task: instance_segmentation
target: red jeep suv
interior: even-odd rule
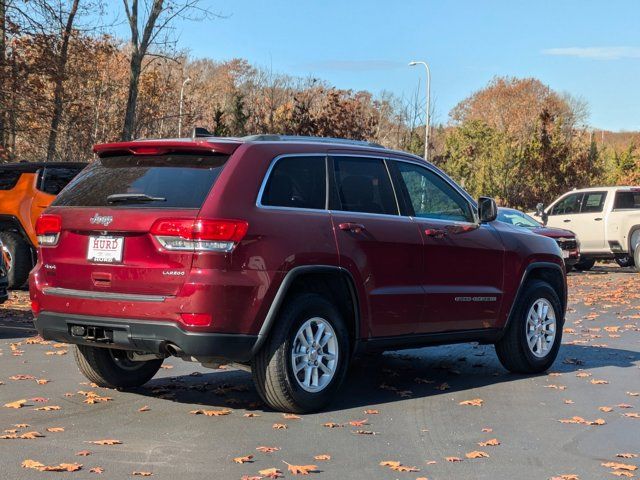
[[[259,395],[272,408],[296,413],[322,409],[339,387],[355,353],[471,341],[494,344],[501,363],[512,372],[537,373],[550,367],[559,349],[565,313],[567,289],[562,253],[554,240],[496,222],[496,202],[484,196],[476,202],[440,170],[420,158],[364,142],[330,139],[265,135],[234,139],[199,137],[96,145],[98,159],[76,177],[36,222],[40,253],[29,282],[36,327],[45,339],[76,344],[76,360],[83,375],[103,387],[138,387],[152,378],[168,355],[214,367],[225,361],[250,366]]]

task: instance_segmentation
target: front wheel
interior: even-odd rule
[[[344,320],[337,309],[323,297],[317,294],[302,294],[288,301],[279,315],[269,337],[252,362],[252,371],[255,385],[261,397],[271,408],[285,412],[305,413],[319,410],[331,400],[344,378],[349,360],[349,336]]]
[[[141,386],[150,380],[157,373],[163,362],[163,358],[143,361],[134,361],[129,351],[81,345],[77,345],[75,349],[75,359],[80,371],[86,378],[100,387],[113,388],[131,388]]]
[[[574,266],[575,269],[579,271],[587,271],[591,269],[595,264],[595,259],[591,258],[581,258]]]
[[[508,370],[515,373],[539,373],[548,369],[554,361],[557,355],[561,341],[563,323],[561,303],[556,292],[548,283],[538,280],[528,282],[522,295],[516,300],[517,304],[503,336],[495,345],[496,352],[501,363]]]

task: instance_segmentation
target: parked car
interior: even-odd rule
[[[9,288],[19,288],[26,283],[29,272],[34,265],[37,247],[35,228],[35,222],[42,212],[69,181],[86,166],[86,163],[26,163],[0,164],[0,239],[7,262]]]
[[[546,208],[540,203],[537,209],[537,215],[547,226],[559,228],[569,228],[580,238],[581,259],[574,267],[579,270],[590,270],[598,259],[613,259],[622,267],[635,266],[640,268],[640,248],[636,248],[640,242],[640,187],[597,187],[571,191],[561,196]]]
[[[143,141],[96,145],[97,160],[75,178],[38,220],[36,227],[40,248],[39,260],[30,277],[30,292],[37,330],[46,339],[76,344],[75,357],[82,374],[99,386],[127,388],[142,385],[154,376],[168,355],[214,367],[230,361],[250,369],[260,397],[272,408],[293,413],[319,410],[331,399],[342,382],[352,357],[361,353],[470,341],[494,344],[501,363],[515,373],[536,373],[546,370],[557,356],[568,299],[562,252],[554,240],[495,221],[496,203],[490,198],[473,199],[440,170],[420,158],[364,142],[269,135],[235,139],[207,138]]]
[[[6,263],[6,255],[2,247],[2,243],[0,241],[0,304],[4,303],[8,298],[8,290],[7,292],[8,283]]]
[[[514,226],[520,228],[526,228],[537,234],[549,237],[555,240],[562,251],[563,257],[568,270],[571,268],[580,260],[580,251],[579,240],[572,231],[564,229],[547,227],[525,213],[515,209],[500,207],[498,210],[498,215],[497,220]]]

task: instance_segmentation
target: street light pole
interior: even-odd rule
[[[184,90],[186,85],[191,82],[191,80],[188,76],[182,83],[181,89],[180,91],[179,108],[178,131],[178,136],[180,139],[181,135],[182,123],[183,110],[183,106]]]
[[[430,88],[431,78],[430,67],[426,62],[422,61],[411,61],[408,66],[414,66],[419,64],[424,66],[426,70],[427,74],[426,81],[426,116],[425,139],[425,160],[429,161],[428,160],[429,137],[430,125]]]

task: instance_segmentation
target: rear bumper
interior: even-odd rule
[[[253,348],[257,340],[258,335],[229,334],[185,331],[173,322],[157,321],[147,321],[119,318],[64,314],[42,311],[34,321],[37,331],[44,339],[67,343],[140,351],[165,355],[169,353],[167,346],[177,346],[187,357],[194,357],[200,361],[213,358],[218,358],[238,362],[245,362],[251,359]],[[99,339],[94,339],[91,335],[79,336],[71,334],[71,326],[89,327],[100,332]]]

